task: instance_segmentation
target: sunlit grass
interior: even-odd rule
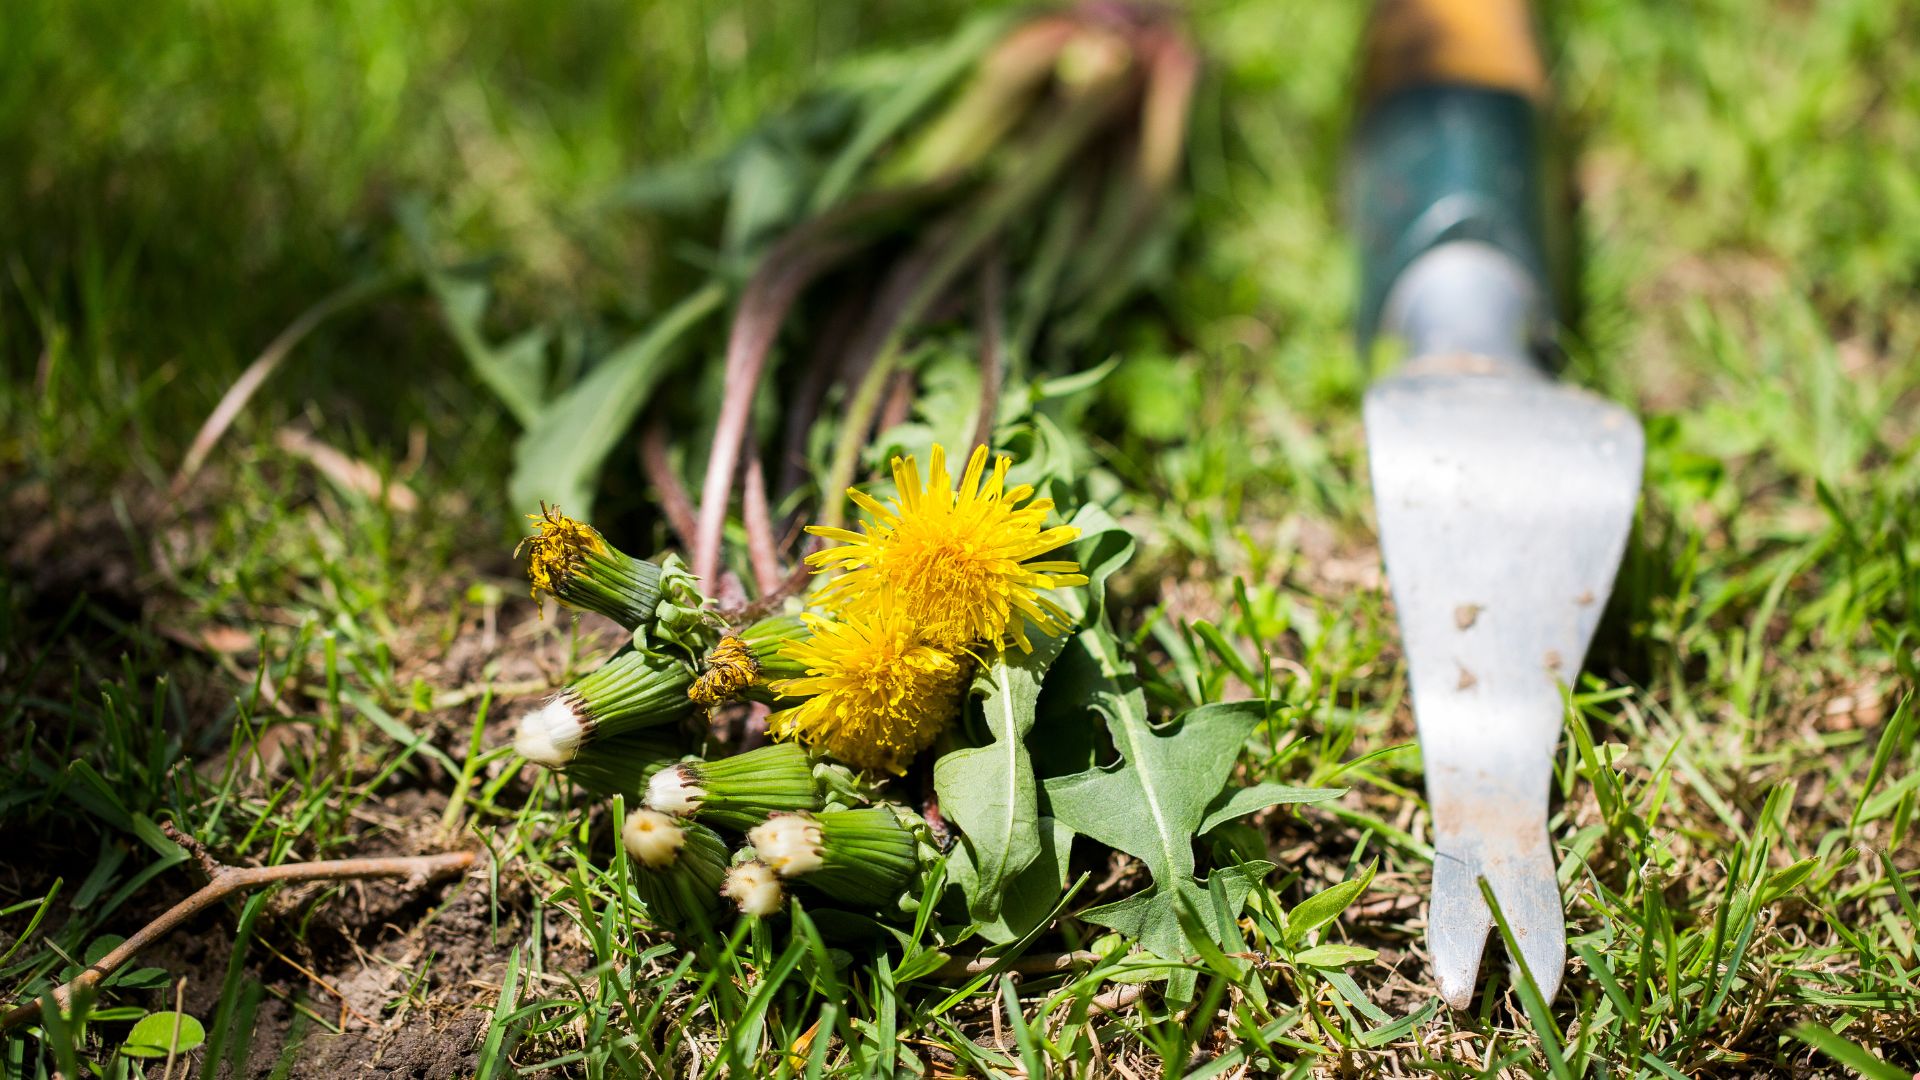
[[[1180,1016],[1124,991],[1148,973],[1070,920],[1036,952],[1091,947],[1098,955],[1064,974],[946,971],[925,925],[883,949],[849,944],[806,916],[668,942],[635,910],[607,810],[509,767],[503,720],[590,654],[570,619],[537,620],[506,554],[516,520],[501,496],[513,423],[465,370],[422,291],[406,287],[337,318],[300,349],[178,501],[165,488],[192,433],[248,359],[320,295],[410,258],[392,223],[397,198],[420,194],[465,250],[498,252],[504,319],[566,318],[592,333],[660,311],[687,275],[637,212],[608,210],[627,176],[683,151],[720,146],[849,52],[937,38],[956,18],[940,7],[593,5],[567,13],[505,2],[471,15],[432,5],[136,7],[28,2],[0,38],[0,248],[0,496],[6,500],[0,660],[0,824],[20,844],[0,859],[0,990],[31,994],[183,885],[187,855],[157,829],[170,820],[233,862],[270,863],[476,836],[497,867],[436,899],[427,921],[482,895],[485,975],[457,984],[413,957],[391,1010],[452,1001],[485,1016],[467,1060],[482,1076],[560,1066],[575,1074],[873,1075],[888,1072],[1153,1074],[1752,1075],[1917,1062],[1915,647],[1920,638],[1915,265],[1920,262],[1920,27],[1897,4],[1573,3],[1553,19],[1580,227],[1570,374],[1638,407],[1651,436],[1644,510],[1562,748],[1554,821],[1575,960],[1549,1026],[1531,1021],[1492,960],[1474,1012],[1449,1014],[1429,993],[1420,933],[1430,853],[1395,632],[1376,569],[1357,405],[1368,371],[1350,341],[1353,259],[1341,233],[1339,185],[1355,12],[1344,5],[1209,4],[1194,23],[1217,62],[1194,132],[1190,228],[1156,306],[1122,322],[1127,367],[1078,402],[1143,553],[1116,587],[1159,710],[1261,690],[1284,706],[1245,758],[1250,778],[1350,787],[1345,799],[1206,840],[1286,856],[1240,928],[1252,940],[1282,940],[1287,913],[1379,860],[1370,888],[1318,940],[1379,950],[1377,959],[1325,967],[1230,951],[1196,957],[1196,1007]],[[232,1062],[261,1016],[287,1014],[287,1042],[341,1025],[340,1001],[291,972],[341,893],[249,901],[214,917],[241,932],[202,1020]],[[9,1068],[109,1056],[137,1014],[173,1005],[170,969],[111,985],[82,1029],[6,1042]],[[419,493],[414,514],[324,477],[273,439],[293,425]],[[637,481],[614,480],[623,507],[641,502]]]

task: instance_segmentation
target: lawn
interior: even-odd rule
[[[34,1001],[229,867],[475,852],[454,874],[307,881],[233,893],[148,947],[79,1009],[0,1031],[7,1075],[390,1075],[1909,1076],[1920,1074],[1920,715],[1920,305],[1920,10],[1872,0],[1568,0],[1549,19],[1579,307],[1565,336],[1570,377],[1636,409],[1649,435],[1645,490],[1623,570],[1567,716],[1550,824],[1570,926],[1567,983],[1545,1010],[1490,955],[1471,1011],[1449,1011],[1433,992],[1423,940],[1432,855],[1402,658],[1375,542],[1359,406],[1370,368],[1352,337],[1357,269],[1340,198],[1361,5],[1197,2],[1187,24],[1205,57],[1179,190],[1135,292],[1089,331],[1071,364],[1105,376],[1051,383],[1077,438],[1078,489],[1100,499],[1136,547],[1104,604],[1155,717],[1249,695],[1265,705],[1239,779],[1344,790],[1335,800],[1268,809],[1204,840],[1210,860],[1270,859],[1226,945],[1155,967],[1076,914],[1144,883],[1140,861],[1083,842],[1069,872],[1080,890],[1018,950],[990,955],[932,908],[885,947],[841,941],[800,917],[670,937],[634,907],[610,807],[512,756],[514,722],[622,637],[615,624],[537,603],[513,551],[532,506],[510,496],[521,424],[450,315],[449,281],[484,282],[490,340],[546,327],[560,378],[640,332],[713,276],[738,284],[728,251],[669,223],[703,162],[824,87],[903,79],[971,24],[964,3],[424,3],[119,5],[96,0],[15,0],[0,37],[0,355],[0,1006]],[[592,487],[594,522],[636,555],[678,546],[653,472],[624,429]],[[940,355],[921,355],[906,428],[963,431],[975,406]],[[275,339],[292,346],[217,442],[191,455],[202,422]],[[720,359],[702,345],[661,382],[668,403],[719,399]],[[696,492],[711,414],[681,408],[665,456]],[[1329,889],[1349,903],[1306,941],[1284,930]],[[830,412],[806,453],[828,458]]]

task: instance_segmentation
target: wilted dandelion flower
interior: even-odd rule
[[[688,692],[689,698],[703,705],[714,706],[744,696],[765,697],[762,692],[769,683],[803,674],[804,670],[784,658],[784,648],[790,640],[805,636],[806,626],[798,615],[780,615],[761,620],[734,634],[724,635],[702,660],[702,673]]]
[[[901,772],[914,755],[927,747],[957,711],[965,672],[960,658],[922,642],[909,615],[884,601],[871,611],[850,613],[842,622],[805,615],[812,637],[790,641],[783,649],[786,658],[807,670],[807,676],[775,682],[771,690],[785,697],[802,697],[806,700],[769,718],[770,731],[777,737],[800,739],[853,766]]]
[[[703,660],[704,670],[687,694],[691,699],[701,704],[712,705],[730,700],[758,678],[761,669],[745,639],[730,635],[722,638]]]
[[[597,612],[632,630],[652,620],[663,593],[663,567],[630,556],[611,546],[595,528],[543,504],[540,515],[528,515],[539,531],[520,542],[529,552],[529,574],[535,598],[544,591],[572,609]]]
[[[1065,630],[1073,620],[1042,591],[1087,583],[1078,563],[1070,560],[1027,561],[1075,540],[1080,532],[1073,526],[1044,527],[1052,500],[1034,499],[1032,486],[1004,487],[1011,459],[999,457],[987,473],[988,449],[981,445],[971,455],[957,491],[947,470],[944,448],[932,447],[929,474],[924,484],[915,458],[894,458],[891,464],[898,494],[888,506],[855,489],[847,493],[873,519],[862,523],[862,533],[816,526],[807,531],[843,544],[807,557],[816,570],[838,568],[845,571],[820,593],[821,605],[844,612],[887,593],[928,644],[944,649],[959,649],[979,641],[997,647],[1009,635],[1025,650],[1029,648],[1026,623],[1051,636]]]

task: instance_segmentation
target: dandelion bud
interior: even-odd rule
[[[594,527],[561,514],[558,508],[543,505],[541,515],[528,515],[539,530],[521,543],[530,553],[529,572],[534,597],[545,592],[569,608],[600,613],[631,631],[652,621],[664,593],[662,566],[631,557],[610,545]]]
[[[566,767],[590,740],[675,724],[694,711],[685,694],[693,675],[686,665],[646,650],[634,649],[616,655],[603,666],[575,682],[521,720],[515,747],[523,756],[550,768]]]
[[[674,864],[685,841],[685,832],[676,820],[667,815],[647,809],[638,809],[629,814],[622,831],[622,840],[630,856],[646,867],[652,869],[666,869]]]
[[[622,843],[634,863],[633,886],[656,920],[671,925],[681,925],[720,909],[720,889],[727,873],[728,855],[724,842],[709,829],[696,823],[680,821],[650,809],[638,809],[629,814],[622,828]]]
[[[587,732],[586,720],[579,713],[575,705],[563,694],[554,696],[538,709],[521,717],[515,737],[515,749],[521,756],[549,768],[561,768],[573,760]]]
[[[772,816],[764,823],[748,832],[748,839],[758,857],[784,877],[796,877],[816,872],[823,867],[823,837],[817,818],[808,815],[783,814]]]
[[[891,807],[880,806],[811,814],[776,814],[747,834],[757,856],[783,879],[795,879],[842,902],[884,909],[897,904],[919,868],[918,841]]]
[[[684,761],[655,773],[647,786],[646,805],[666,813],[695,818],[712,825],[743,831],[763,822],[771,813],[819,809],[821,802],[806,752],[796,744],[782,743],[764,746],[742,754],[710,761]]]
[[[735,864],[728,872],[721,889],[721,896],[734,901],[743,915],[764,918],[777,914],[784,905],[784,889],[776,873],[764,863],[755,859]]]

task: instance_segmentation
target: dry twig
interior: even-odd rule
[[[210,867],[210,882],[163,913],[67,983],[52,991],[52,999],[61,1010],[69,1008],[75,995],[96,986],[148,946],[230,895],[263,886],[288,882],[399,877],[413,884],[470,869],[477,859],[472,851],[400,857],[332,860],[265,867],[226,867],[213,862],[197,844],[188,850],[198,856],[202,867]],[[0,1031],[33,1022],[40,1016],[43,998],[28,1002],[0,1015]]]

